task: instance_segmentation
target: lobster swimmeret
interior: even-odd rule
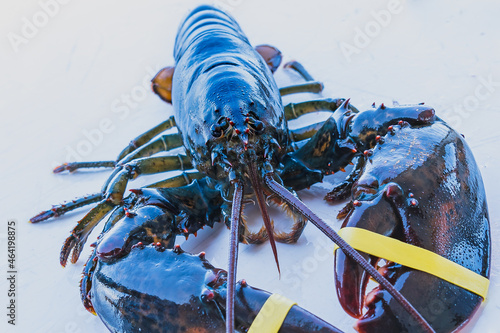
[[[359,113],[344,99],[323,99],[282,106],[280,94],[308,91],[318,92],[323,88],[297,63],[288,64],[309,82],[300,85],[278,89],[272,75],[281,62],[279,50],[269,46],[252,47],[234,19],[214,7],[202,6],[193,11],[180,26],[174,50],[176,66],[163,68],[153,80],[153,89],[162,99],[173,104],[175,115],[131,142],[114,161],[62,164],[54,172],[71,171],[84,167],[113,167],[114,171],[100,193],[42,212],[30,221],[37,222],[94,202],[99,202],[76,226],[61,250],[61,265],[65,265],[72,250],[71,262],[76,262],[90,232],[107,215],[107,221],[85,269],[81,285],[82,301],[88,310],[97,314],[111,331],[121,332],[146,331],[194,331],[198,332],[247,331],[268,297],[267,293],[235,280],[238,242],[258,243],[269,239],[278,265],[275,241],[296,242],[308,219],[341,248],[336,254],[336,285],[341,304],[349,314],[360,319],[357,325],[359,331],[451,331],[466,323],[480,303],[481,296],[430,274],[389,261],[378,269],[379,256],[358,253],[300,201],[293,191],[306,188],[322,180],[324,175],[343,170],[352,161],[357,162],[348,177],[326,196],[329,201],[352,198],[338,216],[344,219],[343,227],[361,228],[429,250],[486,278],[489,274],[490,246],[489,224],[484,190],[478,168],[463,138],[436,116],[433,109],[423,105],[389,108],[384,106]],[[231,231],[229,268],[227,272],[213,267],[203,256],[190,255],[174,245],[176,236],[196,234],[199,229],[224,221]],[[338,332],[335,328],[297,306],[291,308],[280,329],[284,332]],[[157,182],[123,197],[128,181],[140,175],[194,167],[199,170]],[[267,211],[267,201],[280,206],[294,218],[290,233],[275,233]],[[250,232],[241,214],[245,199],[256,198],[265,226],[257,233]],[[287,121],[318,110],[332,111],[332,116],[322,124],[293,131],[288,130]],[[188,155],[149,157],[183,145]],[[365,298],[365,290],[369,275],[381,284]],[[157,135],[176,125],[180,134]],[[439,313],[429,312],[431,302],[442,304]],[[299,149],[293,141],[306,140]]]

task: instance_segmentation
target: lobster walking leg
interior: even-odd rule
[[[193,181],[204,177],[203,173],[197,172],[192,172],[188,173],[184,172],[180,174],[180,175],[168,178],[149,185],[145,186],[145,188],[170,188],[183,186],[188,185]]]
[[[53,217],[57,217],[75,209],[94,203],[99,202],[102,198],[102,193],[94,193],[96,194],[89,195],[79,198],[75,199],[70,202],[63,204],[53,206],[50,210],[43,211],[30,219],[30,223],[37,223],[48,219]]]
[[[89,235],[93,229],[113,208],[116,205],[107,200],[103,200],[98,203],[98,205],[92,209],[80,220],[75,228],[71,231],[71,235],[66,239],[61,250],[60,259],[60,263],[63,267],[66,266],[67,260],[70,253],[73,250],[71,261],[72,263],[76,263]]]
[[[320,111],[334,111],[338,109],[345,101],[345,99],[334,99],[328,98],[326,99],[314,100],[298,103],[291,103],[287,104],[284,108],[285,117],[289,120],[296,119],[301,116],[308,113]],[[357,113],[359,111],[351,105],[348,105],[350,110]]]
[[[292,137],[294,142],[297,142],[308,139],[314,135],[321,127],[324,123],[324,121],[321,122],[317,123],[316,123],[302,127],[295,129],[291,130]]]
[[[280,95],[283,96],[298,93],[308,92],[311,93],[318,93],[322,91],[323,89],[323,85],[321,82],[313,81],[311,82],[307,82],[299,84],[283,87],[279,89]]]
[[[54,168],[53,171],[55,173],[60,173],[64,171],[67,171],[72,172],[79,169],[86,168],[113,168],[117,165],[115,161],[93,161],[91,162],[68,162],[64,163],[61,165]]]
[[[130,144],[125,148],[122,151],[117,157],[116,161],[105,161],[83,162],[70,162],[64,163],[53,170],[54,173],[59,173],[64,171],[68,171],[72,172],[78,169],[85,168],[99,168],[103,167],[108,168],[112,168],[127,155],[150,141],[154,137],[162,132],[167,130],[175,126],[175,121],[173,116],[167,120],[163,122],[151,129],[142,134],[130,142]]]
[[[61,265],[65,267],[67,258],[70,252],[74,247],[71,263],[76,262],[89,234],[99,222],[113,207],[122,203],[123,195],[129,180],[133,179],[142,174],[150,174],[174,170],[184,170],[184,167],[191,168],[190,160],[185,156],[173,156],[146,158],[133,161],[126,164],[122,167],[121,171],[116,174],[110,182],[107,190],[103,195],[104,199],[83,218],[72,231],[70,236],[65,242],[61,254]]]
[[[182,146],[182,140],[179,134],[175,133],[176,134],[169,134],[160,136],[157,140],[151,141],[144,145],[138,148],[129,154],[117,163],[118,165],[126,163],[136,159],[144,157],[148,157],[160,152],[167,152],[171,150]]]
[[[153,139],[156,136],[165,131],[174,127],[175,127],[175,120],[173,116],[170,116],[166,121],[162,122],[156,126],[147,131],[140,135],[130,142],[128,146],[121,151],[116,160],[119,161],[127,155],[136,149],[147,143]]]
[[[302,64],[296,61],[290,61],[284,65],[284,68],[290,68],[294,70],[300,74],[306,81],[314,81],[314,79],[310,74],[303,66]]]

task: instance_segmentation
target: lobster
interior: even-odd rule
[[[309,220],[341,248],[336,253],[336,284],[341,303],[348,313],[361,319],[358,329],[372,331],[386,327],[407,327],[411,330],[450,331],[466,321],[479,303],[479,298],[464,291],[465,305],[446,304],[450,319],[444,326],[436,318],[422,315],[418,308],[436,294],[420,299],[397,284],[400,293],[391,283],[417,279],[416,284],[426,281],[437,288],[455,290],[436,278],[427,280],[409,269],[392,262],[378,269],[378,258],[357,252],[322,220],[300,201],[295,192],[321,181],[325,175],[344,170],[351,161],[357,161],[352,172],[326,196],[329,201],[344,199],[352,192],[354,196],[340,214],[345,226],[363,227],[434,251],[457,261],[453,246],[470,241],[472,251],[480,251],[476,258],[460,264],[484,276],[489,274],[489,233],[486,203],[479,172],[465,142],[427,107],[415,106],[360,112],[345,99],[321,99],[282,106],[280,95],[298,92],[321,92],[322,86],[297,62],[287,64],[307,80],[304,84],[278,89],[271,74],[281,63],[281,54],[276,48],[266,45],[253,48],[234,19],[223,12],[210,6],[199,6],[180,25],[174,48],[175,66],[162,69],[152,81],[153,90],[166,102],[172,103],[175,115],[134,140],[119,155],[116,161],[66,163],[54,169],[56,173],[84,168],[109,167],[115,168],[100,192],[45,211],[30,219],[35,223],[92,203],[98,203],[75,227],[63,245],[59,262],[65,267],[71,252],[71,262],[76,262],[91,231],[106,216],[107,220],[84,270],[81,285],[82,302],[89,311],[99,316],[111,331],[196,331],[200,332],[250,330],[269,294],[235,279],[238,243],[260,243],[269,239],[278,270],[279,265],[275,241],[295,243]],[[442,221],[417,209],[434,198],[424,197],[429,188],[446,192],[439,173],[432,173],[428,182],[417,183],[409,178],[413,154],[424,162],[448,166],[450,157],[441,154],[443,127],[456,153],[455,175],[468,190],[457,200],[449,191],[445,204],[461,207],[464,201],[478,208],[466,220],[481,228],[482,233],[462,233],[462,227],[443,245],[413,224],[414,215],[418,225],[431,221],[431,232]],[[215,222],[224,222],[230,229],[229,262],[227,272],[213,267],[201,254],[196,256],[183,252],[175,242],[176,237],[194,235],[206,225],[213,226]],[[337,332],[336,328],[295,305],[289,303],[281,331],[304,332],[314,330]],[[129,180],[143,174],[159,173],[170,170],[182,170],[182,174],[124,194]],[[332,116],[325,122],[293,131],[288,129],[287,121],[317,110],[332,111]],[[255,197],[265,224],[258,233],[250,232],[241,214],[244,204]],[[275,232],[266,205],[274,203],[289,213],[294,222],[290,232]],[[369,310],[364,316],[361,311],[363,295],[369,275],[381,285],[367,304]],[[150,156],[183,146],[187,155],[167,156]],[[399,149],[401,168],[388,167],[392,152]],[[413,190],[409,210],[405,206],[404,193],[409,186]],[[421,147],[434,149],[434,155],[415,150],[417,140],[423,140]],[[404,138],[391,137],[400,125]],[[459,216],[458,211],[447,225],[451,230]],[[161,134],[175,125],[179,134]],[[421,238],[432,239],[431,246]],[[194,167],[198,172],[185,172]]]

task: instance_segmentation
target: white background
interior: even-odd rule
[[[88,245],[79,262],[62,270],[58,262],[60,247],[71,229],[88,209],[81,209],[64,217],[37,225],[28,224],[29,217],[56,204],[84,194],[98,192],[108,172],[81,172],[58,175],[50,173],[54,166],[69,159],[88,160],[113,159],[132,138],[171,115],[172,109],[143,87],[159,67],[173,64],[172,51],[177,28],[182,18],[200,1],[72,1],[51,8],[51,16],[46,15],[38,1],[1,1],[0,5],[0,79],[1,199],[0,260],[2,272],[6,271],[6,222],[10,219],[17,221],[18,308],[16,328],[6,324],[7,287],[4,272],[0,277],[0,317],[2,332],[104,332],[105,328],[98,318],[87,313],[80,304],[78,284],[83,264],[89,253]],[[400,1],[396,11],[379,24],[373,14],[391,8],[388,1],[301,1],[221,0],[217,2],[234,15],[253,44],[270,43],[280,48],[286,59],[299,59],[317,79],[325,83],[324,96],[349,97],[357,108],[368,108],[372,102],[391,104],[394,99],[402,104],[426,102],[465,136],[474,153],[483,176],[490,208],[493,248],[490,290],[488,300],[464,331],[498,332],[498,315],[500,310],[499,219],[500,215],[498,125],[500,120],[499,1]],[[283,275],[279,281],[269,245],[240,247],[239,278],[246,278],[250,284],[272,291],[279,291],[309,310],[351,333],[354,321],[341,310],[334,291],[331,246],[310,224],[297,245],[277,244]],[[206,251],[208,259],[217,266],[226,267],[228,230],[218,227],[188,241],[184,247],[193,252]],[[315,211],[337,229],[340,224],[334,217],[342,205],[331,206],[321,200],[330,185],[325,183],[299,194]],[[296,76],[281,72],[277,74],[278,85],[301,81]],[[284,102],[304,100],[310,95],[287,97]],[[133,183],[133,188],[152,181],[142,179]],[[36,23],[39,27],[29,32],[26,22]],[[249,212],[251,220],[260,221],[257,213]],[[342,52],[348,45],[358,53]],[[363,40],[360,31],[368,30],[369,36]],[[24,38],[21,44],[12,43],[15,38]],[[84,134],[93,133],[93,144]],[[108,122],[105,134],[99,127]]]

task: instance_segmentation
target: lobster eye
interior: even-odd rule
[[[226,118],[224,117],[220,117],[217,122],[218,122],[218,125],[221,130],[225,130],[227,129],[229,125]],[[216,126],[215,124],[214,126]]]
[[[252,126],[258,133],[262,132],[263,128],[264,130],[264,126],[263,122],[259,121],[260,120],[255,120],[254,124],[252,124]]]
[[[221,127],[218,125],[212,125],[211,128],[211,132],[212,136],[213,136],[217,138],[221,137],[223,132]]]

